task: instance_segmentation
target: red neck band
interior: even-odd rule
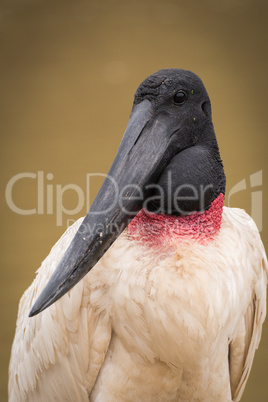
[[[178,216],[162,214],[154,214],[142,209],[128,226],[128,234],[135,239],[146,243],[150,246],[171,245],[175,245],[184,241],[194,240],[204,244],[214,239],[220,229],[224,199],[224,195],[221,193],[211,204],[210,208],[208,210],[201,212],[196,212],[186,216]]]

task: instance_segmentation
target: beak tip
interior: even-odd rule
[[[40,313],[50,306],[52,304],[59,298],[57,297],[49,297],[48,299],[47,294],[49,294],[45,291],[47,290],[46,287],[35,302],[30,311],[29,316],[30,317],[32,317]]]
[[[40,312],[34,308],[34,305],[33,308],[30,310],[29,317],[32,317],[38,314]]]
[[[40,298],[41,297],[39,297],[34,304],[31,309],[29,315],[29,317],[32,317],[38,314],[44,310],[50,305],[46,303],[39,302]]]
[[[29,316],[30,317],[32,317],[36,315],[42,311],[43,310],[42,307],[37,305],[37,302],[35,302],[30,311]]]

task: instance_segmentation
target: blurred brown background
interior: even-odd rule
[[[76,218],[85,214],[87,206],[77,207],[77,194],[71,189],[64,191],[62,204],[66,210],[76,209],[77,213],[63,214],[62,226],[57,226],[56,208],[58,208],[58,224],[60,219],[59,197],[64,185],[76,184],[86,196],[86,173],[107,173],[126,126],[136,88],[145,77],[161,68],[176,67],[189,69],[196,72],[203,80],[212,99],[214,123],[227,176],[228,190],[245,178],[246,188],[232,195],[231,205],[245,208],[251,213],[253,191],[262,191],[263,198],[262,223],[262,237],[267,249],[268,241],[268,225],[266,212],[267,196],[267,32],[267,2],[259,0],[184,1],[144,0],[129,1],[86,0],[6,0],[1,3],[0,29],[1,39],[0,65],[1,91],[0,107],[1,119],[1,278],[0,400],[7,400],[7,373],[10,350],[15,328],[18,302],[23,292],[33,280],[36,270],[52,246],[67,227],[67,219]],[[256,356],[243,401],[267,401],[268,322],[264,329],[262,342]],[[14,203],[23,210],[39,207],[39,214],[21,215],[11,210],[5,198],[5,188],[14,175],[26,172],[33,174],[43,171],[44,183],[39,181],[39,206],[37,192],[37,179],[25,178],[15,183],[12,195]],[[262,183],[254,182],[255,188],[250,188],[250,175],[262,170]],[[92,199],[100,186],[100,179],[92,180],[90,189]],[[261,204],[255,200],[254,208],[259,220],[261,216]],[[40,188],[44,190],[44,211],[42,214],[42,195]]]

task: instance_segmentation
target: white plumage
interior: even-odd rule
[[[128,238],[127,228],[115,242],[94,268],[70,291],[53,305],[37,316],[28,318],[29,310],[59,262],[82,220],[77,221],[59,240],[41,266],[34,282],[24,294],[20,302],[16,333],[12,349],[9,371],[9,392],[10,402],[31,401],[110,401],[239,401],[247,381],[255,351],[259,344],[266,308],[267,259],[257,229],[252,220],[243,210],[224,208],[223,212],[221,230],[213,241],[204,246],[194,241],[165,247],[164,252]]]

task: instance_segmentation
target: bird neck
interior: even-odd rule
[[[157,247],[165,245],[170,246],[183,242],[196,241],[202,244],[206,244],[214,239],[220,230],[222,215],[224,199],[223,193],[220,193],[207,210],[200,212],[195,212],[185,216],[181,215],[181,216],[151,213],[144,209],[140,211],[128,226],[128,235],[133,239],[140,241],[144,244]]]

